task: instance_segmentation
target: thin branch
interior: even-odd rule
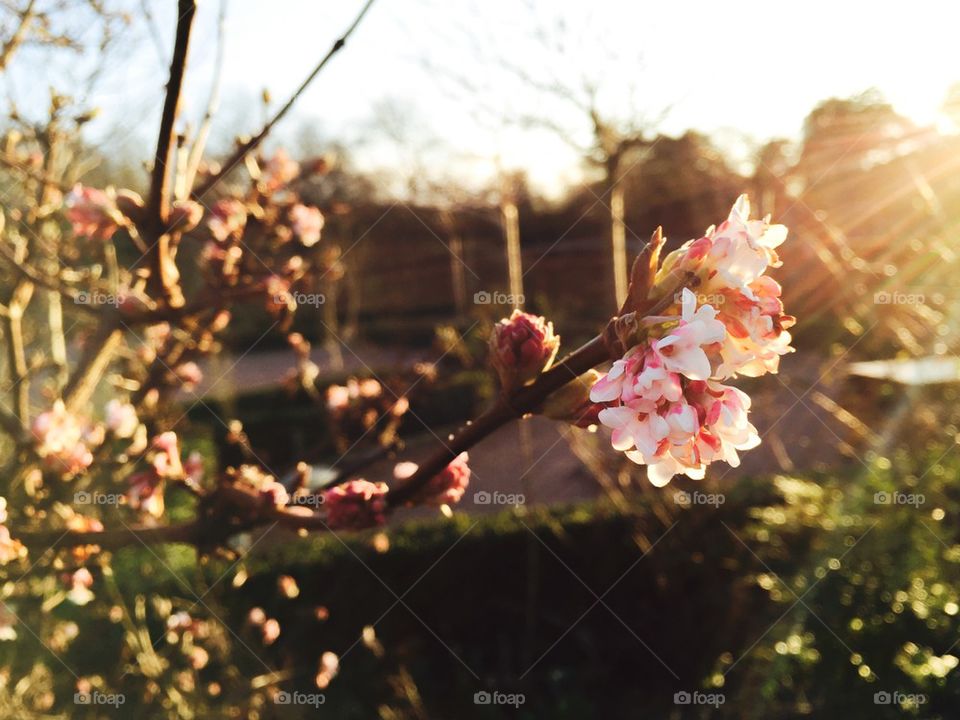
[[[147,205],[147,217],[161,228],[167,219],[170,197],[170,164],[174,149],[175,121],[178,114],[191,30],[196,10],[196,0],[179,0],[178,5],[179,12],[174,50],[171,60],[169,80],[163,107]]]
[[[259,133],[240,145],[228,159],[223,164],[220,170],[205,180],[191,195],[195,198],[202,198],[214,187],[235,167],[241,162],[264,141],[273,128],[288,112],[310,84],[327,64],[345,45],[347,40],[362,20],[375,0],[367,0],[361,10],[347,30],[336,40],[330,49],[301,84],[290,98],[280,109],[263,127]]]
[[[18,25],[10,37],[3,45],[0,49],[0,72],[5,70],[12,56],[23,42],[31,24],[35,18],[34,8],[36,4],[36,0],[30,0],[26,8],[21,12]]]
[[[123,333],[118,323],[118,317],[105,317],[88,347],[81,357],[73,374],[69,379],[63,391],[63,398],[68,410],[74,412],[87,403],[113,357],[123,338]]]
[[[226,32],[226,14],[227,0],[221,0],[219,7],[216,56],[210,94],[206,109],[188,158],[184,185],[186,189],[185,195],[188,195],[190,190],[193,186],[203,155],[210,132],[214,116],[219,108]]]
[[[108,550],[141,543],[187,543],[194,544],[200,536],[202,530],[200,521],[192,521],[183,524],[155,527],[130,526],[100,531],[62,531],[58,530],[29,533],[18,533],[16,538],[28,548],[48,548],[53,546],[70,547],[89,545],[98,545],[101,549]]]
[[[196,0],[179,0],[178,7],[179,12],[174,49],[171,61],[170,74],[161,119],[158,139],[145,215],[151,259],[151,283],[159,290],[159,294],[170,306],[178,306],[184,301],[179,287],[179,275],[173,257],[173,241],[168,232],[168,219],[171,196],[171,168],[175,145],[174,141],[176,120],[178,114],[192,26],[196,11]]]
[[[23,428],[29,427],[29,408],[30,386],[28,378],[28,368],[25,351],[22,322],[23,315],[32,296],[34,285],[28,281],[20,281],[16,286],[4,319],[7,338],[8,360],[12,382],[10,387],[16,414]]]

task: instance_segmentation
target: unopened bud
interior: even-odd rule
[[[552,323],[542,318],[515,309],[509,319],[502,320],[494,326],[490,339],[491,364],[496,369],[504,390],[510,390],[529,383],[536,379],[539,374],[550,368],[559,348],[560,338],[554,334]]]

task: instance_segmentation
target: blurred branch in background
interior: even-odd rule
[[[332,58],[345,46],[347,41],[372,6],[374,0],[366,0],[360,11],[348,28],[336,41],[287,101],[272,117],[259,132],[247,140],[240,143],[234,152],[221,164],[221,168],[203,181],[192,193],[194,197],[202,198],[214,187],[249,154],[258,148],[274,127],[290,110],[306,89]]]

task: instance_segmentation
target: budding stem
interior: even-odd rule
[[[471,422],[461,427],[449,442],[444,443],[418,467],[417,471],[400,486],[392,489],[387,495],[388,506],[395,507],[404,504],[414,497],[420,489],[462,452],[466,451],[510,421],[519,418],[541,406],[548,396],[568,383],[576,379],[583,373],[608,359],[608,353],[601,336],[597,336],[542,374],[531,384],[520,388],[505,398],[501,398],[495,405]]]

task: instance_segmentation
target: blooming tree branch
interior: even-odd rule
[[[459,500],[470,478],[466,452],[505,423],[535,413],[580,426],[599,423],[612,428],[612,446],[635,462],[647,465],[651,483],[662,486],[677,472],[699,479],[714,459],[737,465],[739,452],[755,446],[760,440],[746,417],[750,398],[720,380],[775,371],[781,354],[790,351],[787,329],[794,319],[782,313],[778,285],[763,274],[767,267],[779,265],[774,248],[785,238],[784,228],[749,219],[749,204],[742,197],[726,222],[659,261],[664,239],[659,228],[634,263],[626,301],[602,333],[555,364],[559,341],[548,321],[517,311],[496,326],[490,340],[491,361],[503,389],[495,405],[441,443],[419,466],[409,463],[398,465],[394,487],[342,475],[318,492],[307,490],[305,474],[292,492],[252,464],[228,473],[211,491],[200,491],[201,502],[197,521],[167,528],[128,526],[123,531],[82,529],[59,536],[60,545],[93,544],[103,547],[145,542],[187,542],[206,549],[224,541],[232,534],[268,523],[304,530],[357,529],[384,523],[389,511],[412,503],[445,504]],[[176,440],[154,440],[154,473],[140,481],[153,499],[164,482],[182,481],[187,475],[180,463]],[[308,358],[309,344],[298,336],[292,342],[301,357],[299,371],[312,383],[315,376]],[[52,539],[53,533],[20,534],[20,542],[31,548]],[[238,225],[221,226],[223,220],[212,218],[214,232],[235,232]],[[612,370],[602,376],[593,369],[614,359]]]

